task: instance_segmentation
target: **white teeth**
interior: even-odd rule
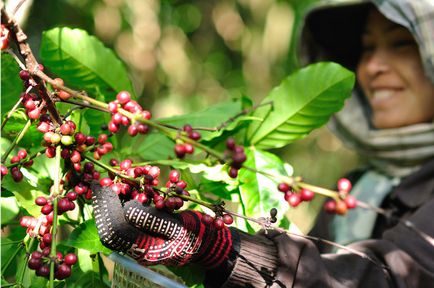
[[[373,99],[377,99],[377,100],[390,98],[393,95],[394,91],[392,90],[376,90],[378,91],[374,91],[372,95],[373,97]]]

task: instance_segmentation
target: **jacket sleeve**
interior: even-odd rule
[[[348,247],[363,253],[366,257],[361,256],[343,249],[333,254],[320,254],[313,242],[302,237],[276,233],[271,233],[254,236],[239,232],[239,249],[230,273],[223,287],[365,287],[433,287],[434,279],[434,226],[432,220],[434,216],[434,200],[433,198],[414,213],[408,220],[411,225],[406,225],[402,222],[385,232],[381,239],[373,239],[354,243]]]

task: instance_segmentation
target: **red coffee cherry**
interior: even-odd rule
[[[64,259],[64,263],[70,266],[76,264],[77,262],[77,255],[76,255],[73,253],[69,253],[65,255]]]

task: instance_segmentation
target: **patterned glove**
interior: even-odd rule
[[[111,188],[95,185],[92,187],[93,193],[93,204],[96,224],[101,241],[105,246],[113,250],[126,253],[143,265],[153,265],[160,264],[174,266],[179,266],[189,263],[199,263],[206,268],[213,268],[218,266],[227,259],[232,243],[232,234],[228,228],[216,229],[212,224],[208,225],[201,222],[203,214],[193,211],[186,211],[176,214],[171,214],[149,206],[144,206],[137,201],[133,200],[126,202],[123,207],[116,193]]]

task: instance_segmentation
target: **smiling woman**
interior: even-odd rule
[[[424,73],[418,47],[411,33],[405,28],[390,21],[375,9],[371,9],[368,15],[367,22],[362,37],[362,53],[357,69],[358,81],[369,102],[372,112],[372,123],[378,129],[393,128],[425,122],[432,122],[434,115],[434,86]]]

